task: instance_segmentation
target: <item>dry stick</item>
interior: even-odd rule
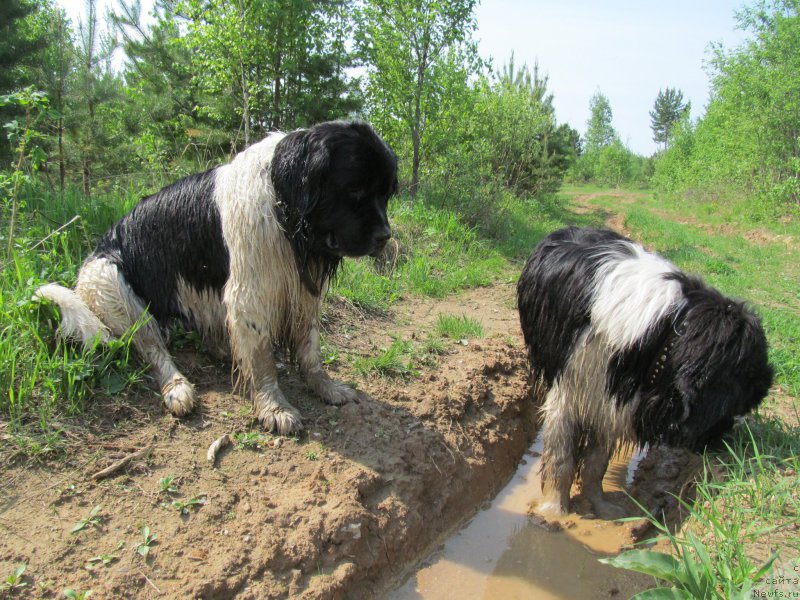
[[[152,446],[147,446],[125,457],[106,468],[90,476],[94,480],[99,480],[109,476],[124,468],[131,462],[134,460],[148,456],[152,450]]]
[[[226,433],[222,436],[213,442],[208,449],[206,459],[213,467],[215,462],[218,452],[223,448],[230,444],[232,440],[231,439],[230,435]]]
[[[139,570],[140,575],[142,575],[148,584],[154,588],[159,594],[163,593],[147,576],[143,571]]]

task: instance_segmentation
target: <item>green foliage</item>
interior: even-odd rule
[[[592,182],[607,186],[619,187],[623,184],[643,184],[647,181],[646,160],[629,150],[619,139],[612,125],[612,110],[608,98],[599,91],[590,100],[590,118],[588,122],[584,145],[581,152],[570,169],[569,178],[574,181],[584,183]]]
[[[599,151],[614,142],[618,136],[612,125],[613,114],[608,98],[598,90],[590,100],[590,118],[587,124],[587,129],[585,137],[585,153],[590,154]]]
[[[9,0],[0,3],[0,93],[8,93],[16,88],[23,87],[32,83],[26,75],[26,68],[34,64],[37,53],[46,43],[45,35],[37,26],[37,19],[41,8],[40,3],[29,0]]]
[[[146,561],[153,546],[155,544],[158,537],[156,534],[151,533],[150,526],[145,525],[140,528],[140,532],[142,536],[142,543],[137,547],[136,552],[142,556]]]
[[[4,589],[10,592],[26,587],[27,583],[23,580],[24,574],[27,569],[27,563],[21,563],[14,571],[14,572],[6,576],[4,581],[0,585],[0,589]]]
[[[684,103],[683,94],[679,89],[668,87],[664,90],[659,90],[652,109],[649,114],[651,119],[651,128],[653,132],[653,139],[656,143],[660,143],[667,147],[670,141],[673,128],[681,119],[687,118],[690,110],[690,103]]]
[[[77,533],[90,526],[95,527],[99,526],[102,522],[102,518],[98,516],[102,506],[96,505],[90,512],[88,517],[79,521],[69,532],[73,534]]]
[[[482,338],[485,334],[482,324],[478,321],[470,318],[466,315],[460,315],[460,316],[444,314],[439,314],[437,319],[436,330],[440,335],[454,340],[458,340]]]
[[[768,535],[774,539],[781,534],[789,541],[794,537],[791,533],[797,525],[800,505],[796,495],[798,459],[797,431],[778,421],[755,419],[750,426],[737,428],[733,443],[720,456],[707,456],[704,475],[697,485],[697,498],[692,506],[682,503],[691,515],[690,528],[680,535],[674,534],[651,514],[645,512],[649,521],[670,545],[672,554],[639,550],[631,550],[601,562],[651,575],[673,587],[646,591],[634,597],[640,600],[658,598],[718,599],[722,600],[752,598],[755,588],[770,571],[778,556],[778,552],[762,563],[755,563],[748,552],[750,546]],[[714,463],[725,472],[720,476],[715,474]],[[796,549],[797,540],[787,542]]]
[[[795,0],[761,0],[737,13],[738,26],[751,34],[751,39],[732,51],[716,45],[710,62],[711,76],[711,100],[704,116],[693,126],[684,126],[675,136],[675,141],[657,165],[654,181],[661,189],[669,190],[737,188],[760,197],[773,207],[769,218],[800,206],[800,161],[800,98],[796,92],[800,85],[800,7]]]
[[[409,150],[411,166],[409,190],[413,196],[417,193],[420,180],[420,166],[429,142],[426,126],[442,118],[448,104],[447,89],[452,81],[449,75],[475,62],[477,54],[470,37],[476,26],[472,12],[477,0],[423,0],[412,5],[400,0],[366,0],[357,11],[356,43],[368,69],[367,90],[371,119],[388,138],[391,144],[402,152]]]

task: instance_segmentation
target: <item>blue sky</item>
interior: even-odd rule
[[[677,86],[692,103],[692,118],[702,115],[708,99],[709,80],[703,66],[710,42],[719,42],[731,49],[744,41],[744,33],[735,29],[734,11],[746,4],[743,0],[673,0],[669,2],[649,0],[483,0],[476,10],[480,55],[493,58],[496,70],[506,63],[514,50],[516,64],[539,62],[541,72],[547,74],[559,122],[566,122],[583,134],[589,117],[589,100],[598,89],[609,98],[614,117],[613,124],[623,142],[636,152],[647,155],[655,151],[648,114],[660,89]],[[83,13],[84,0],[58,0],[74,21]],[[141,0],[146,13],[153,0]],[[114,1],[99,0],[100,10]]]
[[[538,59],[540,71],[549,75],[549,89],[553,94],[558,120],[569,124],[583,134],[589,117],[589,100],[599,90],[608,97],[613,113],[613,124],[621,139],[634,151],[648,156],[655,151],[649,115],[659,89],[677,86],[692,103],[692,117],[696,118],[703,113],[708,100],[709,79],[703,68],[709,42],[720,42],[727,48],[737,47],[744,39],[744,33],[735,29],[734,11],[748,3],[732,0],[612,1],[566,0],[483,0],[476,10],[480,54],[493,57],[496,70],[506,63],[514,50],[516,64],[525,62],[530,66]]]

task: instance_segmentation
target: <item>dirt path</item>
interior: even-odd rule
[[[389,332],[412,340],[431,328],[439,312],[464,313],[483,322],[488,337],[465,345],[449,342],[446,354],[408,380],[355,376],[344,359],[330,366],[336,377],[358,383],[361,401],[338,408],[323,406],[292,373],[283,375],[283,388],[304,414],[306,431],[295,440],[260,436],[248,413],[249,402],[230,393],[229,372],[203,355],[183,354],[178,358],[201,392],[202,408],[184,421],[167,416],[157,397],[133,398],[93,409],[72,434],[76,442],[66,459],[52,464],[27,463],[4,467],[0,494],[0,574],[4,577],[26,562],[25,583],[14,597],[62,597],[62,589],[93,590],[93,598],[201,597],[206,598],[372,598],[435,543],[505,485],[532,439],[534,407],[528,396],[525,363],[514,310],[512,285],[470,291],[460,298],[404,303],[385,318],[365,318],[347,307],[333,306],[328,341],[343,356],[369,355],[390,341]],[[253,429],[251,448],[222,450],[215,469],[206,464],[208,444],[223,434]],[[118,474],[95,483],[90,475],[133,450],[149,446],[152,453]],[[141,529],[146,525],[155,539],[145,559]],[[174,475],[173,492],[161,491],[160,479]],[[71,533],[79,521],[90,521],[97,505],[96,520]]]

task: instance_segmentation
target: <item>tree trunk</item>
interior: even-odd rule
[[[64,128],[63,121],[63,117],[59,115],[58,122],[58,153],[59,175],[60,190],[63,192],[65,188],[65,178],[66,172],[63,142],[63,134]]]
[[[420,175],[419,177],[421,142],[421,98],[423,90],[425,75],[425,64],[427,60],[427,50],[426,50],[417,66],[417,83],[414,101],[414,111],[413,122],[411,128],[413,157],[412,160],[412,177],[409,191],[412,196],[416,196],[418,190]]]

